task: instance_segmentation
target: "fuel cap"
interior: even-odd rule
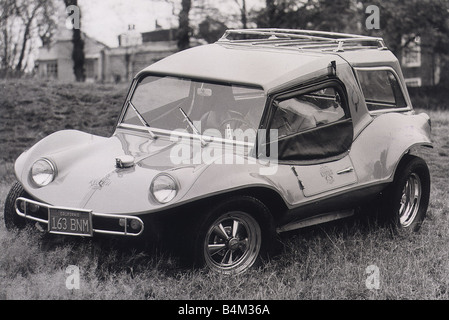
[[[116,167],[119,168],[129,168],[133,166],[134,166],[134,157],[129,155],[124,155],[116,158]]]

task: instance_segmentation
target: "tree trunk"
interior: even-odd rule
[[[27,16],[26,11],[25,12],[24,16],[22,16],[22,19],[25,24],[25,28],[23,36],[21,49],[17,65],[16,66],[16,71],[20,72],[21,70],[22,72],[22,66],[25,55],[26,48],[28,41],[30,38],[31,26],[39,9],[42,7],[43,3],[42,1],[38,1],[35,6],[31,13],[31,16]],[[19,13],[20,9],[16,7],[16,9]]]
[[[2,69],[7,70],[9,65],[8,61],[9,59],[9,36],[8,31],[6,26],[5,29],[3,31],[4,42],[3,47],[3,56],[2,65]]]
[[[277,26],[275,24],[276,22],[276,9],[275,0],[266,0],[266,5],[267,19],[268,27],[272,28]]]
[[[243,29],[246,29],[247,27],[247,15],[246,0],[242,0],[241,18],[242,25]]]
[[[179,18],[178,41],[178,47],[179,51],[189,48],[190,44],[190,33],[189,18],[189,14],[191,7],[191,0],[182,0],[182,8],[179,14]]]
[[[85,82],[85,73],[84,64],[85,60],[84,47],[84,41],[82,38],[82,34],[80,29],[74,26],[73,29],[72,39],[73,49],[72,54],[72,58],[74,65],[73,69],[74,71],[75,78],[77,82]],[[78,0],[64,0],[66,7],[71,6],[78,6]]]
[[[73,35],[72,39],[73,47],[72,57],[74,64],[74,71],[75,77],[77,82],[85,82],[85,73],[84,64],[85,60],[84,49],[84,42],[81,36],[81,30],[73,28]]]
[[[26,46],[29,39],[30,28],[30,24],[31,20],[29,20],[29,23],[27,23],[24,33],[22,41],[22,45],[19,57],[18,62],[16,66],[16,71],[20,72],[21,70],[22,72],[22,64],[25,56]]]

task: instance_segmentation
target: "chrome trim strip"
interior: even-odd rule
[[[18,203],[23,202],[26,204],[33,204],[45,208],[49,211],[51,209],[71,210],[72,211],[88,212],[91,213],[92,217],[99,217],[104,218],[117,219],[117,223],[121,219],[125,220],[123,232],[97,229],[94,229],[92,223],[93,233],[116,235],[129,236],[135,237],[141,235],[144,230],[144,222],[138,217],[126,215],[110,214],[100,213],[96,213],[89,210],[80,209],[74,208],[60,207],[48,205],[43,203],[21,197],[15,200],[15,210],[17,214],[21,217],[42,223],[48,224],[50,221],[35,217],[31,215],[27,212],[27,205],[24,206],[24,212],[20,211]],[[133,220],[138,221],[141,227],[140,231],[138,233],[128,232],[128,220]],[[61,233],[53,231],[49,233],[58,234],[70,235],[83,236],[90,236],[82,234]]]

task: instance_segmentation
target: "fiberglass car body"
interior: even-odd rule
[[[382,205],[382,215],[398,230],[417,230],[424,218],[429,200],[430,178],[426,162],[412,153],[418,147],[431,147],[430,120],[426,114],[414,114],[397,58],[385,46],[382,39],[335,33],[274,29],[230,30],[215,44],[197,47],[169,56],[138,73],[132,83],[113,135],[109,137],[101,137],[73,130],[60,131],[46,137],[21,155],[15,163],[15,173],[18,181],[12,188],[5,205],[5,222],[8,227],[22,226],[27,219],[35,221],[50,233],[89,236],[100,234],[145,238],[157,235],[170,237],[183,244],[197,261],[219,272],[241,272],[252,266],[278,233],[350,216],[355,208],[374,200]]]

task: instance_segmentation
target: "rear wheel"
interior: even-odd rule
[[[17,198],[22,197],[26,197],[27,194],[19,182],[15,182],[11,188],[9,192],[5,202],[4,213],[4,218],[6,227],[8,230],[17,229],[22,229],[27,225],[27,220],[17,215],[15,208],[15,203]]]
[[[425,218],[428,206],[430,195],[430,175],[428,167],[424,160],[420,158],[408,156],[399,167],[393,183],[384,193],[383,212],[385,219],[395,232],[400,233],[419,230]]]

